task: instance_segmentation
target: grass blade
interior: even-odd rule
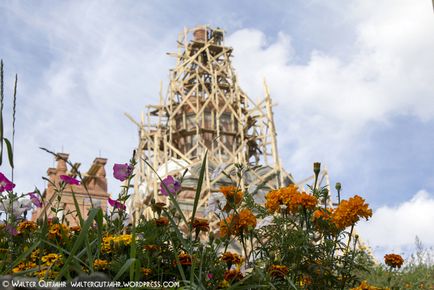
[[[135,258],[132,258],[128,259],[113,279],[113,281],[117,281],[130,267],[132,264],[136,262],[136,260]]]
[[[9,163],[12,169],[14,168],[13,155],[13,148],[10,141],[6,138],[4,138],[4,139],[7,149]]]
[[[197,207],[200,196],[203,183],[206,165],[208,151],[207,150],[204,156],[204,159],[201,166],[199,177],[196,190],[194,202],[193,206],[192,217],[192,222],[194,220],[197,209]],[[191,222],[190,225],[190,233],[191,231],[192,224]]]
[[[89,215],[87,219],[84,223],[80,232],[80,234],[70,253],[70,254],[64,263],[64,265],[60,271],[56,279],[63,277],[68,270],[72,260],[73,259],[75,254],[80,248],[85,240],[88,236],[89,229],[93,222],[95,218],[95,217],[100,209],[93,208],[89,211]]]
[[[3,84],[4,86],[3,73],[3,60],[0,60],[0,165],[2,165],[3,151],[3,138],[4,134],[3,129],[3,111],[4,95]]]
[[[9,273],[10,273],[11,269],[12,269],[25,259],[30,254],[34,251],[33,250],[37,248],[41,242],[40,241],[36,241],[38,242],[33,243],[26,251],[16,258],[14,262],[8,267],[4,274]]]

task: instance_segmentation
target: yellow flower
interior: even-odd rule
[[[130,234],[123,234],[125,235],[114,236],[113,238],[113,242],[118,245],[121,244],[126,245],[130,245],[132,240],[132,235]]]
[[[101,252],[104,253],[111,253],[114,248],[114,247],[118,247],[123,245],[127,246],[131,244],[132,240],[132,235],[130,234],[123,234],[125,235],[111,236],[107,236],[103,237],[102,242]]]
[[[104,238],[103,236],[102,243],[101,252],[104,253],[111,253],[111,244],[113,240],[113,237],[111,236],[105,236]]]
[[[17,227],[17,231],[21,233],[27,230],[28,231],[30,232],[36,230],[38,226],[37,226],[36,222],[26,220],[19,223]]]
[[[106,260],[101,259],[97,259],[95,260],[94,261],[93,266],[95,270],[107,270],[109,265],[109,262]]]
[[[35,262],[40,256],[41,250],[39,249],[37,249],[33,251],[32,252],[30,257],[33,262]]]
[[[55,263],[61,260],[62,256],[62,255],[57,254],[53,253],[51,253],[42,257],[41,260],[44,264],[48,266],[52,266]]]
[[[69,229],[66,225],[62,224],[52,224],[49,229],[48,236],[49,239],[54,239],[58,238],[62,240],[63,236],[68,236],[69,234]]]
[[[40,279],[51,278],[55,278],[57,276],[58,272],[57,271],[47,270],[45,269],[40,271],[34,272],[35,277],[36,276]]]
[[[332,221],[338,229],[345,229],[345,228],[353,225],[359,221],[360,217],[364,217],[367,221],[372,215],[372,211],[365,202],[365,200],[356,194],[355,196],[351,198],[347,201],[348,200],[343,200],[335,210],[332,215]]]
[[[33,262],[22,262],[17,265],[17,266],[12,269],[12,272],[15,273],[21,272],[25,270],[35,268],[37,265]]]

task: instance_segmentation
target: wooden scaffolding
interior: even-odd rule
[[[183,176],[182,193],[177,199],[187,218],[192,209],[200,168],[207,151],[207,160],[204,181],[198,206],[197,216],[202,216],[210,193],[219,190],[220,186],[230,184],[232,180],[226,176],[236,172],[235,164],[241,164],[247,169],[241,181],[241,186],[245,188],[249,185],[249,192],[256,197],[256,201],[265,202],[265,195],[269,190],[295,183],[300,188],[305,189],[307,184],[313,184],[314,175],[297,182],[282,167],[278,152],[271,97],[264,80],[264,100],[255,102],[244,93],[238,85],[237,78],[231,63],[233,49],[224,44],[224,30],[207,26],[200,26],[192,29],[185,28],[179,35],[177,53],[167,53],[176,58],[176,67],[170,70],[170,80],[166,97],[163,99],[162,84],[160,88],[159,104],[146,106],[147,111],[142,114],[139,123],[126,113],[127,117],[138,126],[139,144],[136,151],[137,163],[135,170],[134,192],[127,203],[128,211],[138,217],[143,214],[146,218],[156,217],[151,208],[151,200],[167,203],[166,198],[160,194],[160,182],[158,176],[162,178],[171,175],[179,179]],[[327,169],[322,169],[316,187],[326,186],[331,194],[329,178]],[[330,195],[327,201],[328,206],[336,206]],[[212,218],[211,227],[216,228],[216,220]],[[359,238],[359,247],[365,247]]]
[[[233,48],[224,45],[224,31],[220,29],[213,29],[207,26],[202,26],[185,30],[179,34],[177,53],[168,53],[177,59],[175,68],[171,70],[167,96],[164,100],[160,90],[160,101],[158,105],[147,105],[147,113],[142,113],[140,123],[127,115],[139,128],[139,145],[137,149],[138,163],[136,170],[134,193],[128,204],[129,211],[149,216],[149,205],[152,198],[159,202],[163,198],[159,192],[159,180],[153,170],[154,168],[162,178],[171,175],[179,178],[187,171],[183,180],[183,193],[179,198],[182,208],[187,212],[191,210],[195,185],[205,152],[208,151],[208,163],[206,169],[204,182],[197,212],[201,213],[210,193],[218,190],[220,186],[230,182],[224,173],[216,174],[223,165],[225,173],[233,172],[235,164],[241,164],[250,168],[246,183],[253,183],[257,185],[255,193],[263,195],[267,190],[292,183],[292,176],[283,171],[278,153],[272,107],[272,103],[265,81],[264,86],[265,98],[259,102],[255,102],[244,93],[238,85],[237,78],[231,63]],[[153,169],[149,167],[144,160],[151,164]]]

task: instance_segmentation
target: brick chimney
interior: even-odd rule
[[[60,196],[60,203],[58,200],[58,194],[55,187],[58,187],[61,182],[60,175],[75,175],[73,169],[68,170],[68,166],[67,162],[70,154],[62,153],[57,153],[56,158],[56,168],[48,168],[47,174],[50,181],[43,193],[44,198],[44,207],[35,209],[32,215],[32,220],[36,221],[37,219],[44,218],[46,214],[48,218],[56,216],[51,210],[52,207],[57,208],[63,208],[63,213],[58,218],[62,219],[71,226],[79,224],[78,218],[76,215],[76,209],[73,197],[74,194],[83,217],[86,217],[91,207],[100,207],[105,211],[107,207],[107,202],[109,195],[107,192],[107,183],[105,167],[107,159],[98,157],[94,160],[92,165],[87,172],[81,174],[83,178],[80,185],[66,186]]]

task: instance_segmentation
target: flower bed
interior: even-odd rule
[[[130,164],[115,164],[114,177],[125,182],[117,200],[109,199],[111,210],[105,213],[99,208],[91,208],[88,217],[82,217],[79,211],[71,213],[79,218],[80,226],[67,225],[67,219],[43,218],[36,222],[24,220],[25,212],[33,206],[41,207],[45,202],[38,191],[20,196],[13,192],[14,185],[2,173],[0,183],[2,188],[1,208],[4,212],[5,219],[0,232],[0,271],[4,274],[52,281],[71,281],[84,275],[102,272],[111,282],[126,283],[132,281],[151,282],[163,287],[163,283],[179,286],[203,289],[260,289],[349,289],[382,289],[378,288],[368,288],[356,273],[362,268],[366,254],[357,247],[358,235],[353,235],[354,225],[362,218],[368,219],[373,213],[363,199],[357,195],[347,200],[342,200],[336,208],[328,206],[327,199],[330,194],[326,188],[310,187],[308,193],[292,185],[270,191],[265,197],[265,204],[257,204],[252,196],[237,180],[233,180],[233,185],[221,187],[220,192],[211,194],[204,216],[199,217],[195,207],[192,216],[185,216],[177,202],[177,196],[182,189],[182,182],[170,176],[161,181],[161,196],[167,196],[167,203],[151,203],[155,218],[145,220],[143,216],[138,220],[132,220],[125,210],[125,203],[128,198],[133,169],[135,163],[133,158]],[[69,176],[61,176],[62,183],[56,185],[60,194],[66,185],[81,182]],[[400,262],[398,256],[390,256],[388,260],[393,268]],[[249,168],[237,165],[239,177]],[[52,208],[52,212],[58,212],[60,208]],[[198,187],[196,197],[202,191]],[[210,227],[211,222],[219,226]]]

